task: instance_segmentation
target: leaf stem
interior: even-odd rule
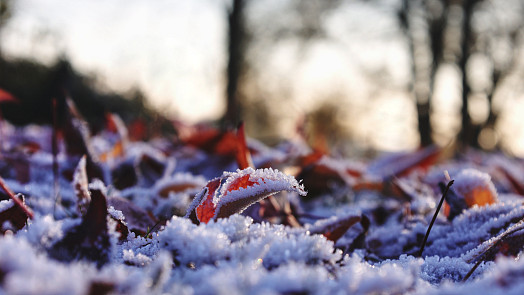
[[[446,196],[450,188],[454,182],[454,180],[450,180],[447,185],[444,191],[440,201],[435,212],[431,221],[428,228],[417,257],[421,257],[427,241],[431,230],[435,221],[442,206]]]

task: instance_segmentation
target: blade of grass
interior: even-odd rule
[[[454,180],[450,180],[447,185],[444,191],[441,199],[438,205],[431,221],[428,228],[423,241],[420,249],[418,253],[418,257],[421,257],[427,241],[431,230],[435,221],[442,206],[446,196],[450,188],[454,182]]]

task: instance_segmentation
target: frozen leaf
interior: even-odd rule
[[[489,175],[475,169],[463,169],[455,178],[455,182],[454,186],[450,191],[446,198],[446,204],[443,210],[450,220],[462,212],[464,209],[469,208],[475,205],[482,206],[496,203],[498,200],[497,193]]]
[[[511,185],[512,189],[518,194],[522,196],[524,196],[524,185],[523,183],[514,170],[504,165],[498,165],[498,167],[497,167],[503,174],[507,179]]]
[[[170,193],[190,192],[196,190],[198,190],[206,184],[205,178],[201,177],[196,177],[188,173],[179,173],[174,175],[167,178],[162,179],[155,184],[155,187],[159,196],[162,198],[168,198]]]
[[[100,267],[109,261],[110,243],[107,222],[108,211],[106,198],[102,189],[95,188],[91,188],[91,201],[88,209],[86,213],[82,218],[81,223],[77,226],[69,230],[62,240],[55,243],[49,251],[49,255],[54,258],[61,261],[84,260],[94,261]]]
[[[26,224],[28,217],[23,210],[19,207],[14,205],[13,200],[5,200],[0,202],[0,231],[3,235],[7,230],[16,231],[22,229]]]
[[[67,98],[65,102],[66,105],[65,112],[62,116],[64,117],[64,124],[60,126],[56,126],[62,132],[66,146],[67,155],[82,156],[86,155],[86,169],[89,180],[97,178],[103,180],[104,178],[101,168],[98,162],[99,160],[96,156],[91,145],[89,128],[87,124],[79,114],[72,100]]]
[[[360,176],[364,168],[360,164],[343,160],[331,158],[318,153],[313,153],[301,159],[298,163],[302,165],[301,170],[297,177],[298,178],[303,180],[305,186],[307,186],[309,193],[315,196],[325,194],[337,187],[348,186],[353,186],[356,178]]]
[[[225,172],[221,177],[211,180],[202,191],[198,194],[187,212],[186,217],[190,217],[194,210],[197,221],[206,223],[217,218],[224,218],[236,213],[240,213],[249,206],[269,196],[284,190],[295,192],[301,195],[306,194],[303,187],[292,177],[272,169],[263,169],[255,170],[250,168],[234,172]]]
[[[321,234],[331,241],[335,242],[339,239],[346,233],[349,228],[361,220],[361,216],[358,214],[349,214],[345,216],[338,216],[330,218],[323,220],[318,221],[308,230],[313,234]]]
[[[142,185],[149,186],[153,185],[157,181],[163,176],[166,169],[166,163],[163,162],[164,159],[159,159],[151,155],[144,153],[137,160],[136,165],[137,173]]]
[[[437,147],[431,146],[411,153],[400,153],[380,158],[369,165],[367,172],[370,175],[377,176],[383,179],[386,179],[394,176],[398,177],[409,174],[412,170],[419,169],[426,170],[438,160],[441,150]]]
[[[145,210],[132,202],[126,199],[119,197],[112,197],[108,199],[108,204],[114,207],[114,209],[121,211],[125,217],[125,221],[127,226],[129,230],[141,235],[143,235],[149,231],[158,221]]]
[[[481,262],[494,260],[496,255],[500,253],[504,255],[510,255],[515,256],[519,254],[524,246],[524,234],[522,231],[524,228],[524,220],[521,221],[513,225],[496,237],[491,239],[478,247],[483,250],[475,259],[476,263],[464,278],[463,281],[466,281],[473,273],[477,269]]]
[[[80,160],[74,172],[73,177],[73,184],[74,188],[77,198],[77,209],[81,216],[86,214],[91,198],[88,186],[88,179],[86,169],[86,156],[83,156]]]
[[[0,187],[8,196],[14,203],[16,207],[18,207],[28,218],[32,219],[33,217],[33,213],[31,209],[25,205],[24,201],[19,199],[9,187],[7,186],[2,177],[0,177]]]
[[[138,178],[133,161],[127,161],[120,163],[116,168],[111,171],[111,177],[114,187],[120,190],[134,186],[138,183]]]
[[[124,156],[128,141],[128,132],[122,119],[116,114],[106,113],[106,130],[110,132],[112,136],[111,137],[112,139],[110,143],[112,146],[109,150],[103,153],[99,157],[100,161],[105,162],[109,160]]]

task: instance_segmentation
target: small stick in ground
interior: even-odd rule
[[[449,180],[449,181],[444,191],[441,199],[430,223],[427,231],[418,254],[418,257],[421,257],[428,238],[433,225],[435,221],[442,206],[446,196],[450,188],[454,182],[454,180]]]

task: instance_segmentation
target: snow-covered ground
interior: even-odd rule
[[[31,217],[1,189],[0,216],[3,235],[0,239],[0,292],[8,294],[380,294],[523,294],[524,262],[519,259],[524,241],[521,221],[524,217],[521,197],[524,180],[524,162],[497,154],[485,154],[473,151],[446,159],[436,147],[409,153],[385,155],[375,160],[338,159],[316,154],[301,142],[288,142],[272,149],[248,139],[248,145],[255,168],[238,169],[238,140],[231,148],[227,141],[230,132],[216,140],[204,140],[204,133],[195,132],[185,139],[156,138],[146,142],[130,142],[123,130],[107,130],[76,142],[67,139],[68,133],[59,141],[58,154],[53,158],[52,128],[44,126],[13,127],[2,121],[0,174],[7,188],[23,196]],[[420,247],[445,186],[454,179],[421,256]],[[473,268],[471,277],[464,279]]]

